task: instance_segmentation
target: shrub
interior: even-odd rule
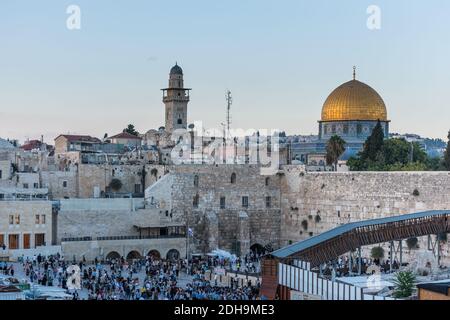
[[[307,230],[308,228],[308,221],[307,220],[303,220],[301,223],[302,226],[304,230]]]
[[[406,240],[406,243],[409,249],[409,250],[416,249],[417,249],[418,245],[418,238],[414,237],[412,238],[410,238]]]
[[[312,220],[313,218],[312,214],[311,216],[310,214],[308,217],[309,220]]]
[[[419,196],[420,194],[421,193],[417,190],[419,189],[415,189],[413,192],[413,196]]]
[[[114,191],[118,191],[122,188],[122,184],[121,180],[120,180],[116,178],[114,178],[110,183],[109,187]]]
[[[322,220],[321,219],[320,215],[317,214],[315,217],[315,222],[318,223]]]
[[[394,297],[397,298],[407,298],[411,297],[414,291],[415,286],[416,282],[416,278],[413,272],[409,271],[401,271],[403,272],[398,272],[395,276],[393,280],[393,282],[395,286],[394,293]]]
[[[384,249],[381,247],[373,247],[371,251],[371,257],[374,259],[382,259],[384,256]]]

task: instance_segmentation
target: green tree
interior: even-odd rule
[[[406,240],[406,243],[409,250],[417,249],[418,247],[418,238],[416,237],[412,237],[414,238],[410,238]]]
[[[378,155],[384,143],[384,134],[382,126],[380,121],[378,121],[371,134],[367,139],[364,145],[364,148],[361,154],[361,159],[366,160],[376,161]]]
[[[123,131],[124,132],[126,132],[133,135],[137,136],[140,134],[135,130],[135,126],[133,124],[129,124]]]
[[[439,167],[439,160],[430,160],[423,148],[416,142],[410,143],[403,139],[394,138],[390,139],[384,140],[382,145],[374,157],[369,156],[368,146],[370,143],[366,142],[364,150],[357,155],[359,157],[351,158],[347,163],[351,171],[420,171],[433,170]]]
[[[382,247],[378,246],[379,247],[373,247],[371,250],[371,257],[374,259],[382,259],[384,256],[384,249]]]
[[[401,271],[403,272],[398,272],[395,276],[393,280],[394,286],[395,284],[394,297],[397,298],[407,298],[411,297],[414,292],[414,290],[416,282],[416,278],[413,272],[409,271]]]
[[[448,137],[448,141],[446,150],[444,156],[444,160],[443,162],[445,170],[450,171],[450,132],[449,130]]]
[[[327,144],[326,151],[326,159],[327,165],[334,165],[335,170],[337,170],[337,164],[339,159],[345,151],[345,146],[346,142],[339,136],[335,135],[330,138],[330,139]]]

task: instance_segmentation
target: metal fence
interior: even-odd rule
[[[171,235],[161,235],[139,236],[117,236],[99,237],[95,237],[95,238],[90,236],[84,237],[75,237],[63,238],[62,237],[61,242],[69,242],[92,241],[99,241],[122,240],[134,240],[157,239],[166,239],[185,238],[186,236],[187,235],[179,234],[173,234]]]
[[[293,290],[311,295],[317,296],[324,300],[395,300],[397,299],[387,297],[364,294],[363,292],[363,288],[335,281],[331,281],[321,277],[316,273],[309,270],[309,264],[302,262],[296,262],[294,266],[279,263],[278,284]]]

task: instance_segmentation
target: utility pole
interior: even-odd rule
[[[231,92],[230,90],[227,90],[226,96],[227,106],[226,120],[227,132],[226,138],[228,138],[229,134],[230,134],[231,120],[231,113],[230,115],[231,110],[231,106],[233,102]]]

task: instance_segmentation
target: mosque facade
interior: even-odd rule
[[[324,166],[327,142],[332,136],[337,135],[346,141],[346,150],[341,159],[346,160],[352,156],[356,155],[363,147],[366,140],[371,134],[379,120],[383,129],[385,137],[389,136],[389,126],[390,122],[387,115],[387,109],[383,99],[378,92],[368,85],[356,79],[356,71],[354,71],[352,80],[344,83],[335,89],[327,98],[322,108],[321,118],[318,122],[318,133],[317,138],[313,138],[308,141],[300,141],[292,145],[293,154],[296,159],[304,163]]]

